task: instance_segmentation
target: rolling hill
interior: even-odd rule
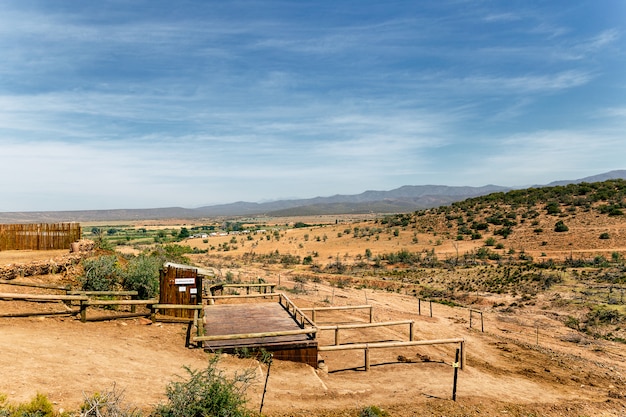
[[[521,188],[490,185],[480,187],[433,185],[408,185],[387,191],[370,190],[356,195],[338,195],[305,199],[282,200],[264,203],[246,202],[242,201],[228,204],[204,206],[196,208],[170,207],[165,208],[59,211],[5,212],[0,214],[0,222],[11,223],[76,221],[80,222],[93,221],[112,221],[146,219],[164,219],[168,218],[189,219],[210,217],[247,216],[255,215],[286,216],[337,214],[386,213],[402,213],[447,205],[470,198]],[[566,180],[554,181],[546,186],[554,186],[585,182],[595,182],[610,179],[626,179],[626,170],[614,170],[606,173],[574,180]],[[535,188],[544,186],[535,184]]]

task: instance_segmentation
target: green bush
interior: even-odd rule
[[[255,376],[252,370],[235,375],[232,379],[227,378],[217,367],[218,356],[209,361],[207,368],[202,370],[193,370],[187,367],[184,368],[188,373],[188,379],[180,381],[175,381],[169,384],[166,389],[167,403],[158,405],[155,410],[152,417],[251,417],[255,414],[245,408],[245,391]]]
[[[555,232],[565,232],[569,230],[569,228],[565,225],[563,221],[559,220],[561,221],[556,222],[554,229]]]
[[[121,270],[119,266],[117,257],[114,254],[109,256],[100,256],[92,258],[85,258],[82,262],[84,273],[79,279],[82,290],[89,291],[110,291],[115,290],[120,281],[121,275]]]
[[[29,402],[15,405],[7,403],[6,397],[0,393],[0,417],[53,417],[59,415],[54,412],[52,404],[45,395],[39,393]]]
[[[367,406],[369,407],[365,407],[359,412],[359,417],[386,417],[388,414],[383,410],[376,406]]]
[[[605,240],[610,239],[610,237],[609,233],[603,232],[605,233],[600,234],[599,239]]]
[[[159,293],[159,272],[161,264],[158,258],[141,255],[130,260],[123,274],[123,284],[125,289],[137,291],[139,299],[148,299],[153,298]]]

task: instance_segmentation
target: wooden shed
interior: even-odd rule
[[[202,305],[202,276],[198,274],[197,268],[190,267],[182,265],[165,264],[160,273],[160,284],[159,303],[166,304]],[[164,310],[164,314],[176,317],[193,319],[194,310],[174,309]]]

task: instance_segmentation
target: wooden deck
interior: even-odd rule
[[[262,303],[254,303],[218,305],[210,305],[205,308],[205,334],[209,336],[265,333],[300,330],[300,326],[292,316],[279,302],[264,302]],[[227,339],[204,341],[204,350],[230,352],[244,348],[252,350],[264,349],[273,353],[276,359],[288,360],[307,363],[315,367],[317,366],[317,340],[306,334],[259,337],[232,340]]]

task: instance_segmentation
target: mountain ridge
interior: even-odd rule
[[[202,206],[197,208],[173,207],[138,209],[85,210],[63,211],[0,212],[0,222],[5,223],[51,222],[72,221],[84,222],[89,221],[115,221],[154,220],[172,218],[191,219],[218,217],[262,215],[273,216],[297,216],[333,214],[396,213],[407,212],[446,205],[469,198],[490,194],[496,192],[506,192],[517,188],[489,184],[482,187],[434,185],[405,185],[388,191],[368,190],[359,194],[349,195],[338,194],[327,197],[320,196],[306,199],[293,199],[259,203],[241,201],[227,204]],[[546,185],[536,185],[531,187],[559,186],[581,182],[598,182],[616,178],[626,179],[626,170],[616,170],[580,179],[554,181]]]

